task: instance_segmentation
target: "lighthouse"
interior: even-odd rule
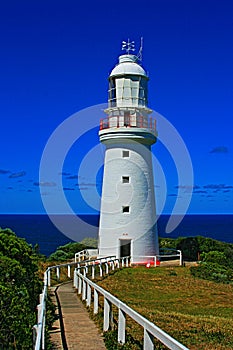
[[[131,256],[131,263],[146,263],[155,255],[159,254],[154,186],[151,147],[157,140],[156,122],[151,116],[152,110],[148,108],[148,75],[140,63],[142,46],[138,55],[130,54],[134,49],[134,43],[129,41],[122,44],[127,53],[119,56],[119,63],[114,67],[109,76],[108,107],[105,111],[107,116],[100,121],[99,140],[106,146],[105,153],[102,192],[100,214],[98,249],[100,257],[113,255],[117,257]]]

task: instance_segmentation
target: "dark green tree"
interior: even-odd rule
[[[38,266],[36,256],[31,246],[23,239],[17,237],[16,234],[9,229],[0,229],[0,349],[32,349],[32,328],[36,321],[36,306],[38,303],[38,296],[41,291],[42,285],[38,276]]]

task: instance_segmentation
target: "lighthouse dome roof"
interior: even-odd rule
[[[136,75],[143,76],[147,78],[149,78],[148,77],[145,71],[137,62],[138,59],[137,56],[128,54],[126,55],[121,55],[119,58],[119,64],[115,66],[115,67],[110,74],[109,78],[110,77],[126,75],[130,74],[131,75]]]

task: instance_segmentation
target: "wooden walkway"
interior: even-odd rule
[[[54,347],[52,348],[55,350],[98,350],[106,350],[102,336],[99,330],[93,321],[89,317],[88,313],[72,286],[72,282],[69,282],[56,287],[51,288],[52,299],[55,305],[57,305],[57,314],[58,318],[54,324],[50,333],[50,337]]]

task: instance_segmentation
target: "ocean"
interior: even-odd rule
[[[10,228],[20,237],[24,238],[28,243],[33,245],[38,244],[41,253],[48,256],[57,249],[57,247],[73,241],[60,232],[53,224],[47,215],[10,215],[0,215],[0,228]],[[176,229],[170,234],[165,233],[165,229],[169,216],[167,215],[161,215],[158,221],[158,232],[160,237],[167,237],[176,238],[180,236],[184,237],[202,235],[200,236],[208,237],[233,244],[233,215],[186,215]],[[79,217],[84,221],[94,226],[90,232],[81,232],[78,236],[80,241],[85,237],[93,237],[97,238],[98,233],[99,215],[80,215]],[[60,216],[60,220],[66,220],[66,216]]]

